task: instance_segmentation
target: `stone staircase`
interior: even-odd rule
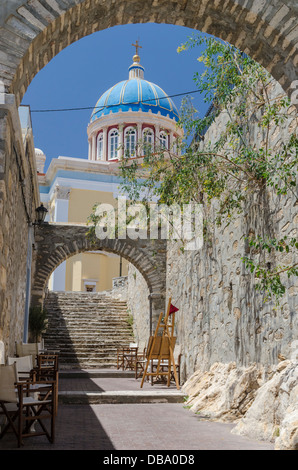
[[[45,348],[60,350],[59,359],[60,369],[88,369],[115,368],[117,363],[117,348],[129,345],[133,340],[132,328],[127,321],[128,316],[126,302],[114,299],[104,293],[60,292],[49,292],[45,304],[48,314],[48,327],[44,337]]]

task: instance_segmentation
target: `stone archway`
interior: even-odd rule
[[[286,5],[282,0],[271,1],[267,0],[199,0],[195,1],[183,0],[119,0],[115,3],[108,0],[12,0],[0,6],[0,32],[1,36],[0,53],[0,79],[5,85],[4,91],[15,95],[18,106],[26,90],[33,78],[53,57],[70,44],[87,35],[116,25],[147,22],[166,23],[188,27],[208,33],[234,44],[264,66],[289,94],[293,80],[297,79],[296,70],[298,61],[297,44],[298,37],[297,26],[297,5],[295,0],[288,0]]]
[[[52,223],[36,226],[35,232],[35,269],[32,277],[31,302],[33,304],[43,303],[46,287],[50,276],[55,269],[64,261],[75,254],[86,251],[99,250],[116,253],[126,259],[137,268],[137,269],[143,276],[148,285],[152,324],[154,326],[160,313],[165,307],[166,273],[166,250],[167,244],[165,240],[133,240],[128,238],[124,240],[116,239],[92,240],[86,235],[90,227],[79,224],[66,224]]]

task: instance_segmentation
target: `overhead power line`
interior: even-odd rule
[[[92,106],[88,107],[67,108],[53,109],[43,109],[31,110],[31,113],[41,113],[56,112],[60,112],[77,111],[94,109],[94,111],[97,107],[95,106]],[[184,96],[196,93],[200,93],[203,91],[199,89],[200,90],[193,90],[188,92],[180,93],[172,95],[169,95],[165,97],[156,98],[152,98],[147,100],[143,100],[142,103],[154,101],[156,99],[162,100],[163,99],[172,98],[182,96]],[[115,104],[103,106],[99,106],[98,110],[106,109],[107,108],[111,108],[115,106],[119,106],[119,102],[118,104]],[[124,103],[126,106],[133,105],[137,103],[135,100],[134,102]]]

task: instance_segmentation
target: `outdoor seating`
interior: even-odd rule
[[[39,369],[43,369],[44,371],[49,370],[58,370],[58,354],[41,353],[37,355],[37,368]]]
[[[45,382],[53,381],[55,387],[56,413],[58,408],[58,355],[38,354],[36,360],[36,367],[33,366],[33,360],[31,355],[19,357],[8,357],[7,361],[8,365],[16,364],[17,378],[17,382],[30,380],[32,382],[30,390],[31,395],[33,393],[45,391],[46,387]]]
[[[177,374],[178,378],[178,383],[180,386],[180,371],[181,355],[182,357],[181,351],[181,347],[180,345],[176,345],[173,352],[174,360]],[[168,370],[169,364],[169,360],[167,359],[162,359],[159,364],[161,372],[167,372]],[[158,360],[153,358],[152,363],[152,370],[156,370],[158,364]],[[171,372],[171,381],[175,381],[174,373],[172,369]],[[165,377],[163,376],[162,376],[158,378],[154,381],[156,382],[163,379]]]
[[[117,350],[117,369],[121,368],[124,370],[132,370],[136,371],[137,366],[137,362],[143,358],[145,349],[145,342],[138,343],[130,343],[129,347],[122,347]]]
[[[55,393],[54,382],[47,381],[42,383],[36,382],[39,385],[43,385],[42,392],[38,394],[38,398],[31,395],[33,386],[36,384],[30,381],[22,382],[17,382],[17,372],[16,363],[6,366],[0,365],[0,411],[5,417],[7,421],[1,430],[0,435],[0,440],[7,432],[11,428],[17,439],[18,447],[22,447],[24,438],[45,435],[52,444],[55,436],[55,417],[56,413],[55,406]],[[37,423],[40,425],[35,427],[35,432],[32,432],[32,426]],[[46,419],[50,424],[46,425],[45,422]],[[36,394],[36,388],[33,393]]]
[[[124,348],[122,347],[117,349],[117,370],[121,368],[123,368],[124,362],[124,356],[123,358],[124,350],[123,352]]]
[[[130,347],[128,348],[124,348],[123,353],[123,370],[135,370],[135,365],[137,356],[138,348],[139,347]]]
[[[36,364],[37,359],[37,355],[42,352],[43,348],[43,344],[41,343],[30,343],[16,342],[16,355],[17,357],[21,357],[31,355],[33,358],[33,366],[37,365]]]
[[[126,367],[127,369],[127,357],[128,359],[130,352],[131,354],[131,349],[135,349],[135,343],[129,343],[131,344],[127,347],[122,347],[117,349],[117,369],[123,368],[122,369],[123,371]]]
[[[57,414],[58,406],[58,385],[59,373],[58,354],[51,354],[43,353],[37,355],[37,366],[34,368],[35,380],[43,382],[52,381],[54,382],[55,394],[55,409]]]
[[[7,360],[7,364],[9,365],[16,364],[17,377],[17,381],[19,382],[23,380],[33,379],[32,375],[33,367],[33,360],[32,355],[27,355],[29,356],[15,357],[8,357]]]
[[[138,379],[144,371],[144,367],[146,362],[146,342],[141,342],[138,349],[135,366],[135,378]]]

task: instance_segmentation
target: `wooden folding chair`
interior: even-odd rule
[[[33,360],[32,355],[27,355],[29,356],[15,357],[8,357],[7,360],[7,364],[9,365],[16,364],[17,377],[17,381],[19,382],[25,380],[33,380],[32,372],[33,370]]]
[[[16,342],[16,355],[17,357],[21,357],[31,355],[33,359],[33,366],[37,365],[36,364],[36,360],[37,356],[41,351],[41,344],[39,343],[30,343]]]
[[[38,354],[37,359],[37,365],[34,369],[35,379],[37,381],[45,382],[50,381],[54,382],[55,392],[55,402],[56,400],[55,408],[57,414],[58,408],[58,392],[59,370],[59,358],[58,354],[53,354],[41,353],[43,354]]]
[[[181,355],[182,357],[181,351],[181,347],[180,345],[176,345],[174,349],[173,347],[173,352],[174,362],[178,379],[178,383],[180,386],[180,371]],[[169,370],[169,363],[168,359],[162,359],[160,362],[160,370],[163,372],[168,372]],[[175,379],[174,370],[170,370],[170,379],[171,381],[175,381]],[[157,366],[158,362],[156,359],[152,361],[152,369],[155,370]]]
[[[47,370],[58,370],[59,364],[58,365],[59,358],[58,354],[42,353],[41,353],[37,355],[37,368]]]
[[[135,370],[135,366],[137,357],[138,348],[136,347],[131,347],[127,348],[124,348],[123,353],[123,369],[126,370]]]
[[[146,360],[146,342],[140,342],[138,346],[138,350],[136,359],[135,368],[135,378],[138,379],[144,371],[145,364]]]
[[[130,343],[130,346],[126,347],[119,348],[117,351],[117,369],[122,368],[122,370],[135,370],[136,364],[137,355],[138,351],[138,347],[136,343]]]
[[[47,388],[46,398],[39,395],[38,399],[31,396],[33,383],[28,381],[20,383],[15,382],[17,378],[16,363],[5,366],[0,366],[0,408],[7,419],[7,423],[0,432],[0,440],[5,435],[10,427],[16,436],[19,448],[23,443],[23,438],[45,435],[52,444],[54,442],[55,434],[55,417],[56,413],[55,406],[55,400],[54,383],[49,381],[46,383],[38,383]],[[37,422],[41,429],[32,432],[32,425]],[[43,420],[50,420],[50,425],[47,427]]]
[[[124,348],[122,347],[117,349],[117,370],[121,368],[123,369],[124,367]]]

